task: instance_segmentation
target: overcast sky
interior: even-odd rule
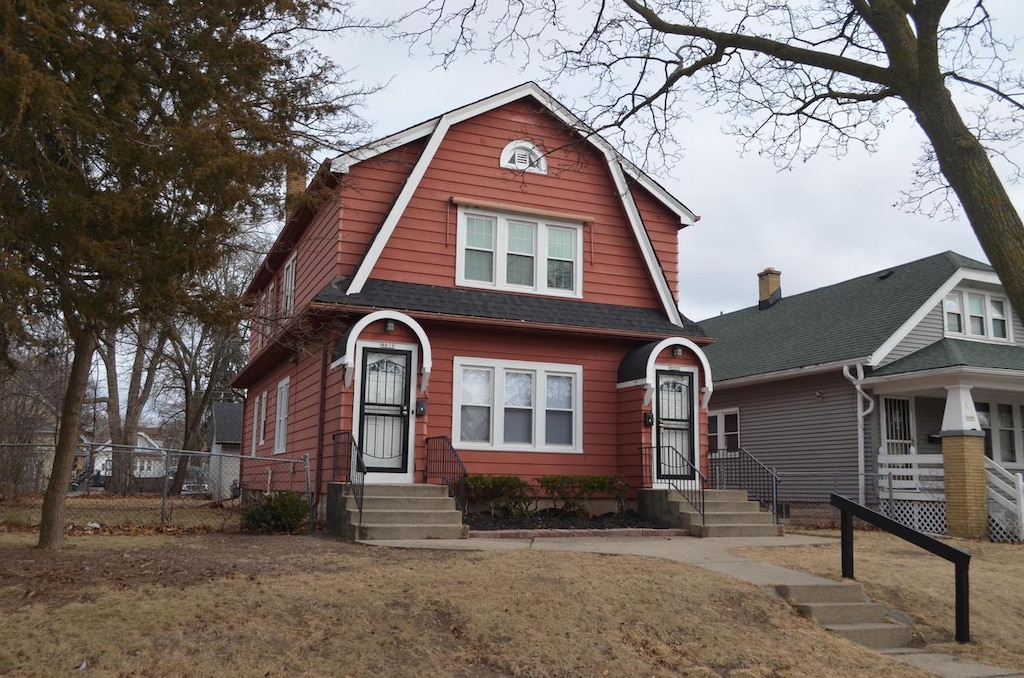
[[[779,172],[770,160],[751,154],[740,157],[737,139],[720,132],[727,119],[709,112],[698,112],[675,132],[683,147],[683,161],[664,172],[651,174],[702,219],[680,233],[680,309],[694,321],[757,303],[757,272],[771,265],[782,272],[782,295],[788,296],[947,250],[986,260],[965,218],[949,221],[907,213],[897,206],[902,191],[910,188],[914,161],[919,155],[923,135],[906,113],[886,127],[875,155],[856,148],[841,160],[823,154],[793,169]],[[410,55],[406,44],[376,38],[348,39],[330,44],[325,51],[350,69],[352,80],[391,83],[367,101],[364,116],[373,123],[375,136],[383,136],[531,79],[544,83],[540,68],[521,69],[517,64],[488,64],[484,58],[465,57],[445,71],[421,49]],[[1024,3],[1020,0],[988,0],[1001,37],[1024,36]],[[355,11],[372,15],[391,10],[397,0],[380,1],[355,0]],[[547,89],[572,109],[573,83],[561,83]],[[1024,186],[1009,186],[1018,210],[1024,210]],[[1024,59],[1024,47],[1017,47],[1015,58]]]

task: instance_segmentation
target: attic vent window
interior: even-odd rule
[[[547,173],[546,157],[542,151],[535,145],[528,141],[522,140],[514,140],[505,146],[501,153],[499,166],[511,169],[528,172],[543,174]]]

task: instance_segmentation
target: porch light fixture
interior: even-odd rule
[[[677,345],[672,347],[672,357],[681,357],[683,354],[683,347]]]
[[[395,329],[395,321],[392,319],[386,319],[384,326],[384,331],[387,333],[392,333]]]

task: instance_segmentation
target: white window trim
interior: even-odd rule
[[[979,404],[983,403],[989,406],[989,426],[992,449],[992,458],[997,464],[1014,472],[1020,472],[1024,467],[1024,408],[1020,400],[1012,398],[999,399],[985,396],[975,398],[975,408]],[[1009,462],[1002,460],[1001,440],[998,433],[1002,428],[998,424],[998,405],[1006,405],[1011,407],[1011,414],[1013,421],[1014,443],[1017,462]]]
[[[260,436],[260,419],[261,395],[257,394],[253,402],[252,419],[251,454],[251,456],[255,456],[259,442]]]
[[[736,448],[742,448],[741,424],[739,407],[734,407],[708,411],[708,417],[709,421],[713,416],[721,424],[722,429],[717,431],[715,434],[720,440],[728,437],[729,434],[724,431],[725,419],[727,416],[735,414],[737,419],[737,428],[735,433],[738,443]],[[709,423],[707,434],[708,437],[712,436]],[[709,445],[709,452],[717,451],[711,449]],[[727,447],[723,448],[718,449],[732,449]]]
[[[454,357],[453,364],[452,439],[457,449],[497,451],[581,454],[583,450],[583,369],[581,365],[577,365],[462,357]],[[477,441],[461,442],[461,394],[462,372],[464,368],[480,368],[492,370],[491,429],[491,443],[482,443]],[[518,372],[530,372],[534,374],[534,391],[533,410],[534,414],[533,443],[502,443],[504,422],[503,411],[504,375],[505,371]],[[548,375],[561,375],[573,377],[573,445],[548,445],[543,442],[545,438],[545,416],[546,404],[542,387]]]
[[[293,252],[285,263],[282,272],[281,297],[281,311],[282,317],[288,318],[294,313],[296,260],[297,252]]]
[[[265,389],[262,394],[262,401],[259,414],[259,445],[265,444],[266,440],[267,409],[268,407],[268,394]]]
[[[524,213],[516,213],[459,206],[458,211],[456,270],[456,285],[468,287],[540,294],[548,296],[583,298],[583,224]],[[536,239],[534,257],[534,286],[506,283],[506,266],[508,251],[508,221],[534,223],[536,227]],[[465,254],[467,246],[467,216],[475,216],[495,220],[493,247],[493,282],[465,278]],[[548,235],[550,228],[568,229],[574,233],[574,273],[573,291],[547,287]]]
[[[947,337],[1001,344],[1013,343],[1013,310],[1007,297],[1002,294],[973,289],[957,288],[948,292],[943,298],[941,303],[943,334]],[[984,298],[984,311],[985,335],[978,335],[971,332],[968,295],[976,295]],[[960,299],[961,333],[949,330],[947,320],[946,300],[953,294],[959,295]],[[1006,325],[1006,338],[995,337],[993,333],[993,319],[991,302],[994,300],[1002,302],[1004,310],[1004,318]]]
[[[526,172],[540,174],[547,174],[547,160],[546,155],[541,149],[531,142],[521,139],[511,141],[503,148],[499,157],[499,166],[506,168]],[[532,160],[524,165],[515,162],[513,154],[518,151],[522,151],[528,154]]]
[[[278,382],[275,420],[274,455],[286,452],[289,399],[290,377],[286,377]]]

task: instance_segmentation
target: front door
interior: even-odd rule
[[[409,440],[412,352],[407,350],[376,348],[366,348],[362,353],[359,440],[367,473],[406,474],[409,469]]]
[[[659,370],[656,374],[656,428],[655,433],[656,457],[655,461],[656,475],[653,481],[666,480],[693,480],[695,466],[693,412],[693,373]]]

